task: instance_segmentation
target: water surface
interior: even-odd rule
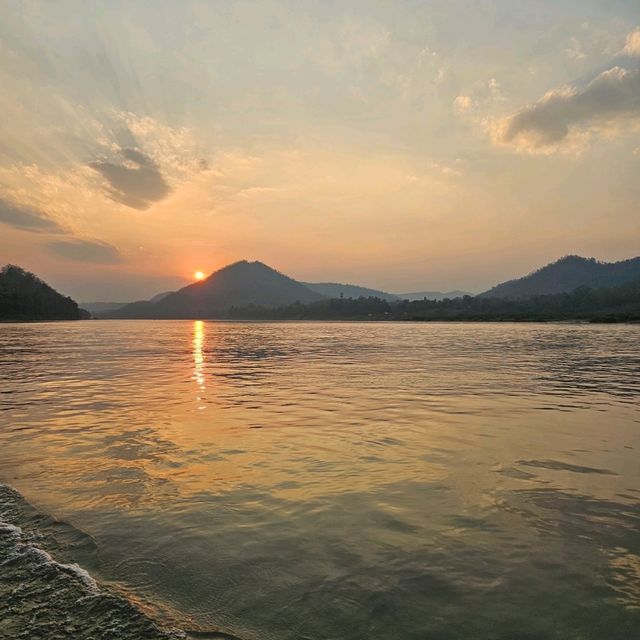
[[[640,327],[526,324],[235,323],[166,321],[105,321],[0,326],[0,481],[20,492],[0,490],[0,578],[6,633],[32,625],[23,637],[65,637],[63,623],[79,637],[95,638],[103,619],[105,637],[161,637],[146,615],[163,625],[214,638],[217,631],[249,640],[625,639],[640,637]],[[82,628],[87,606],[97,611],[93,630]],[[67,618],[55,617],[56,597]]]

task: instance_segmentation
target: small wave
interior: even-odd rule
[[[23,531],[20,527],[0,521],[0,535],[5,534],[11,535],[16,542],[16,548],[8,553],[6,560],[0,561],[0,566],[21,555],[30,554],[37,557],[42,560],[45,564],[49,564],[57,568],[61,572],[76,576],[86,587],[92,594],[96,594],[100,591],[98,585],[89,573],[84,569],[75,563],[71,563],[67,564],[58,562],[52,558],[48,552],[31,544],[25,542],[25,535]]]
[[[187,637],[183,631],[163,629],[125,598],[100,587],[89,573],[78,564],[58,562],[49,552],[36,544],[38,534],[20,526],[20,517],[28,506],[17,492],[4,485],[0,485],[0,637],[26,640],[62,638],[101,640],[179,640]]]

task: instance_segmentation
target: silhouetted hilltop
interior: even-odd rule
[[[88,317],[88,314],[78,307],[77,303],[69,297],[63,296],[33,274],[15,265],[7,265],[0,270],[0,321],[13,321],[76,320]]]
[[[512,280],[499,284],[479,296],[484,297],[494,297],[518,299],[541,295],[571,292],[582,286],[593,288],[604,288],[618,286],[640,277],[640,257],[613,263],[600,262],[592,258],[586,258],[574,255],[570,255],[562,258],[522,278]]]
[[[205,318],[218,317],[232,306],[260,305],[266,307],[288,305],[296,302],[307,303],[323,299],[322,295],[260,262],[251,262],[244,260],[227,266],[215,272],[205,280],[192,284],[166,296],[158,301],[136,302],[119,309],[101,315],[105,318],[159,318],[171,319],[186,318]]]
[[[466,296],[473,295],[468,292],[456,290],[446,292],[434,291],[425,291],[397,294],[398,298],[412,301],[415,300],[422,300],[426,298],[428,300],[439,300],[460,298]]]
[[[398,296],[390,293],[356,285],[324,282],[316,283],[301,282],[301,283],[313,291],[329,298],[342,298],[376,297],[387,300],[397,300]]]

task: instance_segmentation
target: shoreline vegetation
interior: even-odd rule
[[[268,307],[252,305],[230,308],[224,319],[247,320],[383,320],[424,322],[429,321],[516,321],[521,322],[572,321],[601,323],[640,322],[640,279],[617,287],[594,289],[587,287],[581,287],[570,293],[541,295],[519,300],[478,296],[439,300],[389,301],[374,297],[354,299],[350,298],[332,299],[305,304],[295,304],[279,307]]]
[[[622,284],[611,284],[616,280],[608,273],[607,285],[601,285],[603,269],[636,266],[639,259],[610,264],[569,256],[522,279],[505,283],[477,296],[465,295],[453,298],[392,299],[385,295],[325,296],[259,262],[240,261],[221,269],[202,282],[190,285],[178,291],[164,293],[149,300],[132,303],[94,315],[94,319],[123,319],[194,320],[199,319],[253,321],[398,321],[421,322],[437,321],[486,322],[549,322],[640,323],[640,278],[636,274]],[[88,319],[93,316],[69,297],[60,294],[36,276],[15,265],[7,265],[0,272],[0,322],[31,322]],[[547,283],[545,293],[514,295],[496,295],[495,290],[508,285],[510,289],[529,291],[541,288],[539,278],[547,279],[548,271],[562,269],[566,277],[576,283],[576,267],[583,279],[583,269],[597,269],[596,286],[572,286],[565,282],[565,291],[557,292]]]
[[[368,289],[356,297],[352,285],[332,285],[331,295],[322,295],[301,283],[263,263],[243,260],[223,267],[204,280],[187,286],[158,300],[140,301],[97,315],[101,318],[127,319],[317,320],[474,321],[568,321],[629,322],[640,320],[640,258],[614,263],[602,263],[577,256],[567,256],[518,280],[509,281],[476,296],[466,295],[443,299],[430,296],[401,298]]]

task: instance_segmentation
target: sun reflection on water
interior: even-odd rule
[[[205,391],[204,355],[203,350],[205,334],[204,329],[204,322],[200,320],[196,320],[194,323],[193,350],[194,369],[192,378],[198,386],[200,392]],[[198,402],[202,400],[200,393],[197,397]],[[202,405],[200,408],[204,408]]]

